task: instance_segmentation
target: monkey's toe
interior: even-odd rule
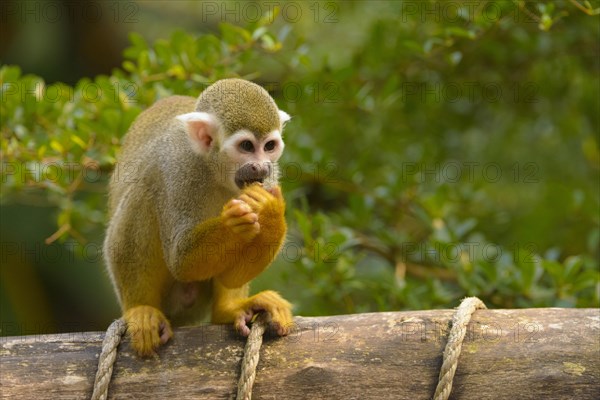
[[[277,307],[272,309],[268,311],[271,316],[271,325],[276,332],[280,336],[284,336],[288,335],[292,327],[293,323],[292,315],[290,309],[286,307]]]
[[[278,335],[283,336],[288,335],[293,325],[293,319],[291,311],[292,305],[280,296],[277,292],[268,290],[259,293],[249,299],[248,305],[253,314],[259,312],[266,312],[269,317],[269,322],[272,328],[276,331]]]
[[[242,336],[247,337],[250,333],[250,329],[248,325],[254,315],[253,310],[245,310],[240,312],[240,313],[237,317],[234,322],[234,327]]]

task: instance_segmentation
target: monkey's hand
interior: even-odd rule
[[[131,345],[138,355],[144,357],[154,355],[156,350],[161,344],[165,344],[173,335],[172,329],[170,323],[161,311],[153,307],[144,305],[131,308],[125,312],[123,317],[127,324],[127,332],[131,339]]]
[[[238,288],[253,279],[268,267],[278,253],[283,243],[287,229],[284,215],[285,211],[285,203],[279,187],[267,191],[260,184],[255,184],[244,189],[238,199],[231,200],[225,207],[224,214],[224,223],[232,229],[239,229],[243,238],[250,241],[242,242],[242,246],[238,246],[236,251],[229,251],[227,256],[235,262],[217,276],[220,282],[228,288]],[[251,211],[247,212],[249,206]]]
[[[238,199],[231,199],[224,207],[221,215],[225,225],[241,238],[242,242],[248,242],[257,236],[260,230],[260,226],[258,220],[258,215],[245,201]]]
[[[280,187],[275,187],[268,190],[263,188],[261,184],[256,183],[245,188],[239,198],[247,204],[251,206],[253,211],[259,214],[266,208],[282,198]]]
[[[255,184],[245,188],[239,198],[230,200],[224,207],[221,215],[225,225],[247,242],[255,238],[261,230],[261,223],[273,218],[272,214],[274,213],[283,216],[284,207],[282,195],[279,186],[268,191],[259,184]]]
[[[233,321],[235,329],[244,336],[248,336],[250,332],[249,323],[255,315],[261,312],[267,313],[269,324],[274,328],[278,335],[282,336],[287,335],[290,331],[293,323],[291,309],[291,304],[274,291],[266,290],[248,298],[232,299],[213,310],[213,322],[218,323],[225,323]]]

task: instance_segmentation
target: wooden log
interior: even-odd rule
[[[436,386],[452,310],[428,311],[375,313],[311,318],[296,317],[294,333],[284,338],[267,338],[262,346],[253,399],[430,399]],[[600,311],[596,309],[517,309],[476,311],[468,328],[451,395],[452,399],[573,399],[600,399]],[[133,355],[127,340],[121,343],[109,392],[109,399],[174,398],[230,399],[234,397],[245,340],[234,333],[229,326],[202,325],[197,327],[177,329],[173,340],[159,351],[159,357],[143,360]],[[2,399],[85,399],[90,397],[104,333],[68,333],[52,335],[0,338],[0,390]]]

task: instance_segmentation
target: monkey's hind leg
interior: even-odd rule
[[[164,344],[174,335],[169,321],[161,311],[154,307],[145,305],[140,305],[129,309],[125,312],[123,317],[127,323],[127,330],[128,334],[131,339],[131,345],[138,355],[144,357],[154,355],[157,348],[162,344]]]

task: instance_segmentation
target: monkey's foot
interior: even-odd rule
[[[245,241],[249,241],[256,237],[260,230],[260,226],[258,220],[258,214],[245,202],[239,199],[232,199],[224,206],[222,214],[226,226],[230,228],[233,232],[242,237]]]
[[[235,329],[244,336],[248,336],[250,332],[248,325],[255,315],[261,312],[266,312],[269,316],[268,321],[270,326],[274,328],[278,335],[283,336],[287,335],[290,331],[293,323],[291,309],[291,304],[280,296],[277,292],[271,291],[263,291],[247,299],[245,299],[235,315],[234,324]]]
[[[136,353],[140,356],[145,357],[154,355],[159,346],[166,343],[173,335],[172,329],[170,323],[161,311],[153,307],[144,305],[131,308],[126,311],[123,317],[127,323],[127,332],[131,339],[131,344]]]

